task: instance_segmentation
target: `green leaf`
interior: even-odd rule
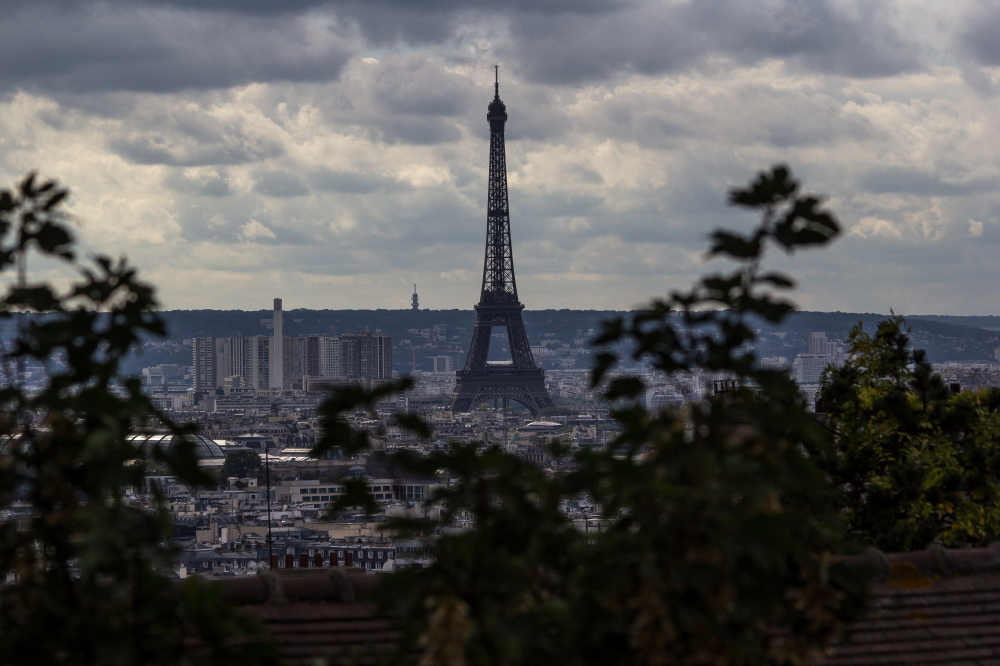
[[[760,237],[750,239],[722,230],[717,230],[711,234],[712,244],[708,255],[726,254],[739,259],[756,257],[760,254],[762,246]]]
[[[608,370],[609,370],[616,364],[618,360],[617,356],[609,352],[605,351],[597,354],[595,360],[595,364],[591,374],[590,387],[591,389],[595,388],[600,384]]]
[[[415,434],[423,439],[429,439],[431,436],[431,430],[427,423],[417,414],[399,414],[394,418],[399,426]]]
[[[35,235],[35,238],[43,252],[52,253],[63,251],[67,245],[71,243],[72,239],[67,229],[51,222],[47,222],[43,224]]]
[[[770,173],[760,172],[757,179],[747,188],[743,189],[736,188],[729,190],[729,204],[755,208],[772,205],[786,200],[794,195],[798,187],[797,183],[793,180],[789,169],[783,165],[775,165]]]
[[[779,288],[787,289],[794,288],[795,284],[793,280],[787,276],[779,273],[772,272],[761,275],[756,278],[756,282],[771,284]]]
[[[627,377],[617,377],[611,381],[605,395],[607,400],[612,401],[622,397],[632,399],[636,398],[645,388],[644,383],[638,377],[631,376]]]

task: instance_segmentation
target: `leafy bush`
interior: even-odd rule
[[[241,478],[255,478],[259,477],[263,470],[263,464],[260,455],[255,451],[249,450],[233,451],[227,455],[219,475],[221,483],[226,483],[227,479],[231,477]]]
[[[8,514],[26,504],[30,510],[21,520],[4,519],[0,533],[0,664],[134,664],[273,663],[275,653],[258,626],[222,604],[212,590],[192,580],[179,591],[166,575],[174,564],[174,551],[166,545],[173,524],[159,496],[153,511],[129,503],[127,489],[142,486],[145,463],[154,460],[187,484],[200,485],[212,480],[198,468],[192,442],[144,452],[127,438],[138,428],[153,424],[183,438],[193,429],[176,425],[154,408],[135,378],[122,377],[121,361],[144,336],[164,336],[164,322],[155,312],[154,292],[125,260],[98,256],[85,265],[77,260],[63,204],[68,192],[28,175],[16,191],[0,190],[0,271],[6,272],[11,286],[0,300],[0,318],[14,328],[13,339],[4,339],[0,355],[0,510]],[[32,254],[58,261],[76,276],[65,290],[31,279],[28,262]],[[40,390],[27,390],[22,371],[27,363],[45,365],[48,374]]]
[[[902,317],[895,316],[880,323],[873,337],[858,324],[848,338],[850,357],[841,369],[828,369],[820,401],[829,415],[829,425],[835,435],[836,450],[828,465],[834,483],[846,489],[844,509],[851,538],[884,550],[916,550],[934,542],[953,547],[985,545],[1000,538],[1000,390],[993,388],[954,394],[934,372],[923,351],[910,349]]]

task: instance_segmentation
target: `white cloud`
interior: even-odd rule
[[[903,233],[900,227],[895,223],[891,221],[871,216],[863,217],[856,225],[851,228],[850,233],[865,238],[879,237],[900,239],[903,238]]]
[[[276,234],[257,220],[251,220],[241,227],[241,237],[246,241],[251,243],[263,238],[266,239],[277,239]]]

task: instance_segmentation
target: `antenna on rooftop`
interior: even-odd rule
[[[495,95],[498,99],[499,96],[498,87],[498,65],[495,65]]]

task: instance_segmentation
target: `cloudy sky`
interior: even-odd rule
[[[263,309],[278,295],[288,308],[405,308],[415,282],[425,308],[471,307],[478,297],[483,254],[488,146],[487,105],[492,96],[493,63],[500,63],[501,95],[508,107],[507,146],[515,262],[521,299],[530,308],[625,308],[686,284],[704,270],[705,235],[716,226],[748,227],[750,219],[725,207],[725,191],[772,163],[787,162],[810,190],[825,194],[846,230],[834,247],[776,262],[799,279],[798,303],[811,310],[1000,315],[1000,3],[866,0],[496,0],[488,4],[463,0],[131,0],[0,0],[0,178],[7,185],[32,168],[69,186],[82,240],[92,250],[129,256],[160,289],[165,308]]]

